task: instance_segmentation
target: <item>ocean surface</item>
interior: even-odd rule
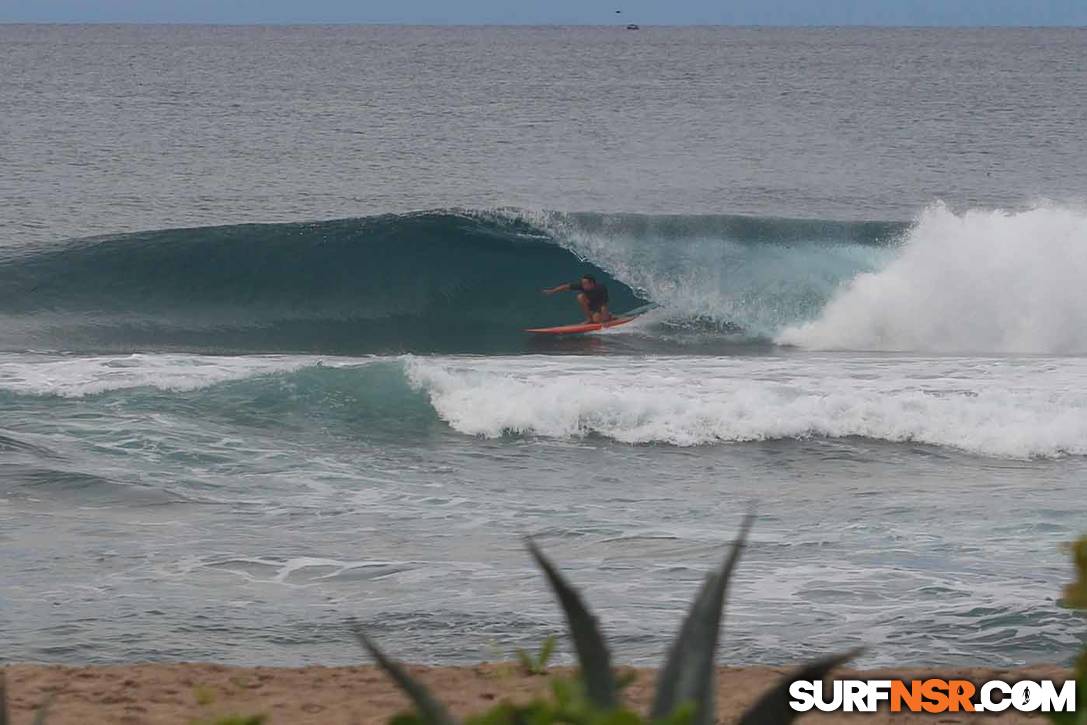
[[[201,660],[240,664],[350,663],[364,660],[345,622],[355,616],[397,658],[453,664],[505,657],[562,629],[562,620],[522,544],[530,534],[587,594],[624,663],[659,661],[704,573],[718,561],[746,511],[758,517],[727,606],[722,662],[780,664],[864,644],[863,664],[1007,665],[1072,661],[1087,623],[1057,603],[1072,570],[1062,546],[1087,530],[1087,30],[225,27],[0,25],[0,545],[0,658],[65,663]],[[540,340],[521,328],[577,321],[575,300],[539,291],[590,272],[608,284],[615,311],[655,304],[638,322],[598,335]]]

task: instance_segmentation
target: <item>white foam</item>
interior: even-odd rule
[[[438,415],[459,433],[491,437],[520,433],[548,437],[574,437],[596,434],[627,443],[664,443],[682,446],[788,438],[857,436],[889,441],[913,441],[998,457],[1024,457],[1087,454],[1087,360],[927,359],[849,358],[794,355],[770,358],[654,358],[641,360],[518,358],[478,359],[408,359],[407,370],[411,383],[427,392]]]
[[[177,354],[145,354],[94,356],[64,356],[41,354],[9,354],[0,357],[0,389],[22,394],[79,397],[116,390],[147,387],[176,391],[194,390],[225,382],[269,374],[289,372],[317,364],[321,358],[309,356],[220,356]]]
[[[857,276],[828,304],[816,321],[787,328],[777,338],[777,342],[815,349],[891,350],[937,352],[1016,352],[1052,354],[1087,353],[1087,213],[1067,208],[1045,207],[1019,213],[996,211],[970,211],[960,215],[936,205],[923,213],[897,258],[880,271]]]

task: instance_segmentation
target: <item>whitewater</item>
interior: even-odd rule
[[[1046,206],[1015,214],[998,210],[971,210],[958,215],[940,204],[925,210],[911,230],[894,260],[882,269],[858,275],[844,286],[812,320],[786,327],[774,337],[778,342],[820,349],[887,350],[943,352],[981,352],[1081,354],[1087,350],[1087,292],[1081,282],[1087,272],[1087,213],[1079,209]]]
[[[409,380],[426,393],[439,416],[460,433],[490,437],[521,435],[566,438],[596,435],[631,444],[664,443],[679,446],[788,439],[852,437],[949,447],[984,455],[1023,458],[1087,453],[1087,361],[1065,366],[1053,359],[1016,360],[964,358],[857,358],[761,356],[720,361],[701,358],[658,358],[620,363],[524,358],[513,360],[411,360],[408,365]]]
[[[322,387],[330,377],[354,381],[361,413],[375,404],[397,402],[424,421],[440,420],[467,437],[530,437],[575,440],[596,436],[628,444],[666,444],[679,447],[791,439],[856,438],[940,446],[986,456],[1023,459],[1087,454],[1087,361],[1068,362],[1057,358],[855,357],[848,360],[826,355],[764,355],[720,360],[710,356],[613,359],[544,356],[356,358],[270,355],[237,357],[172,354],[112,356],[9,355],[0,356],[0,391],[23,397],[81,399],[151,391],[178,394],[227,389],[234,384]]]

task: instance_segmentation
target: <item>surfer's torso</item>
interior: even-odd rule
[[[599,310],[609,302],[608,295],[606,286],[600,283],[596,283],[591,289],[586,290],[582,289],[581,282],[577,281],[570,283],[569,287],[571,291],[578,292],[585,294],[589,309],[594,312]]]

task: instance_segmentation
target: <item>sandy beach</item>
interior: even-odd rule
[[[154,724],[208,722],[227,715],[265,715],[267,723],[330,723],[359,724],[381,723],[406,708],[406,701],[379,670],[371,666],[280,668],[258,667],[229,667],[211,664],[146,664],[76,667],[19,664],[4,667],[13,725],[29,725],[36,709],[51,693],[56,693],[49,710],[48,725],[81,725],[85,723]],[[435,691],[459,717],[486,709],[504,697],[521,701],[547,689],[548,676],[524,676],[513,664],[487,664],[471,667],[411,667],[411,671]],[[786,672],[786,668],[753,666],[720,668],[718,676],[719,723],[735,722],[742,710]],[[1038,666],[1019,669],[955,668],[893,671],[839,671],[838,676],[857,674],[874,677],[952,676],[971,680],[1065,678],[1069,672],[1059,667]],[[1041,721],[1021,714],[983,715],[896,716],[882,713],[870,715],[815,715],[804,718],[810,722],[914,722],[942,723],[997,722],[1004,724]],[[630,703],[639,708],[648,707],[656,672],[636,669],[637,679],[626,691]],[[569,673],[560,667],[551,673]]]

